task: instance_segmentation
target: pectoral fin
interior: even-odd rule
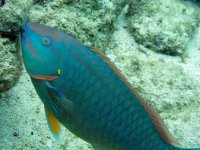
[[[60,141],[60,136],[59,136],[61,128],[61,124],[60,123],[54,115],[46,108],[45,107],[46,120],[47,118],[48,125],[52,133],[56,140]]]
[[[72,112],[74,107],[74,105],[72,101],[66,98],[64,94],[61,93],[58,89],[54,87],[48,82],[46,82],[47,91],[50,97],[54,104],[56,104],[62,111],[67,112]]]

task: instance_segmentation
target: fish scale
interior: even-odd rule
[[[109,121],[109,115],[105,116],[102,110],[106,107],[105,98],[104,100],[101,96],[102,92],[101,94],[102,89],[98,89],[96,90],[100,92],[95,94],[97,98],[96,101],[100,102],[92,107],[91,108],[90,101],[93,101],[93,98],[87,99],[87,95],[85,95],[85,99],[81,99],[81,97],[77,98],[77,99],[85,102],[81,104],[83,104],[80,109],[83,110],[82,114],[84,114],[83,117],[84,122],[86,122],[89,115],[86,110],[89,109],[94,109],[96,110],[95,114],[99,114],[99,118],[98,115],[95,115],[97,122],[98,120],[100,121],[96,123],[101,126],[102,131],[105,131],[104,128],[106,127],[106,123],[108,122],[112,122],[114,120]],[[123,100],[127,98],[123,98],[118,99],[118,107],[115,107],[115,115],[118,123],[123,122],[123,120],[129,120],[128,118],[130,117],[127,117],[132,115],[126,114],[127,110],[128,109],[124,108],[123,109],[124,103],[127,104],[127,102]],[[97,80],[100,82],[108,82],[108,84],[106,84],[108,87],[109,83],[111,85],[113,84],[109,82],[114,81],[115,81],[114,85],[119,82],[118,87],[120,87],[120,81],[116,82],[116,78],[115,80],[112,80],[112,77],[111,76],[107,76],[111,79],[104,78],[104,80]],[[89,86],[88,81],[90,77],[86,75],[85,79],[84,77],[83,77],[86,82],[83,83],[83,90],[81,87],[81,91],[84,91],[89,88],[87,87]],[[82,60],[87,66],[84,68],[90,68],[90,69],[87,70],[91,70],[93,71],[90,65],[91,63],[90,64],[89,60],[85,61],[86,59],[87,58],[83,59]],[[126,125],[121,123],[121,126],[118,127],[118,130],[124,131],[127,127]],[[125,95],[123,94],[126,89],[124,91],[123,86],[119,91],[119,89],[115,90],[112,94],[118,93],[120,90],[122,93],[119,95]],[[130,132],[125,132],[128,133],[127,136],[124,132],[124,136],[121,131],[120,134],[122,138],[118,141],[124,142],[123,141],[124,138],[128,136],[129,133]],[[79,55],[78,59],[80,60],[79,56],[84,54],[82,52],[80,55],[77,51],[76,58],[78,54]],[[104,86],[104,91],[108,91],[109,92],[110,90]],[[92,126],[92,122],[89,122],[88,128]],[[101,72],[105,71],[106,73],[107,69],[102,68]],[[78,127],[76,128],[80,128],[81,127],[79,126],[84,124],[79,124],[77,125]],[[102,137],[106,134],[104,133],[106,132],[102,133],[101,137]],[[104,139],[102,138],[101,141],[104,142],[105,138],[104,136]],[[145,112],[144,110],[140,110],[140,112]],[[90,85],[92,86],[97,83],[94,83]],[[80,69],[81,67],[82,61],[79,67]],[[97,72],[99,70],[94,70],[94,72]],[[112,102],[116,100],[110,99]],[[73,81],[74,84],[76,84],[76,81]],[[142,121],[140,125],[142,125],[143,122]],[[106,96],[106,94],[105,92],[104,96]],[[99,74],[100,78],[102,77]],[[108,96],[110,94],[108,93],[107,93]],[[111,87],[111,91],[113,90]],[[87,55],[89,53],[88,51]],[[89,57],[92,58],[92,57],[93,56]],[[128,95],[124,96],[127,97],[127,96]],[[138,113],[136,114],[141,114],[139,113]],[[140,117],[145,117],[143,116],[142,116]],[[131,123],[134,124],[134,122]],[[74,72],[76,71],[75,69]],[[102,75],[104,74],[103,72]],[[121,103],[120,101],[121,99]]]
[[[114,108],[119,110],[115,111],[117,110],[113,110],[115,113],[116,120],[117,124],[121,123],[119,127],[118,126],[118,130],[124,131],[124,130],[128,127],[123,124],[122,123],[123,120],[128,120],[128,116],[126,116],[127,114],[127,109],[123,108],[124,105],[123,105],[125,101],[123,100],[127,98],[125,98],[121,97],[123,98],[119,98],[117,102],[118,103],[117,107]],[[94,105],[96,106],[96,110],[95,114],[99,114],[100,115],[99,118],[96,116],[97,120],[101,121],[99,122],[96,123],[99,124],[101,125],[102,122],[102,131],[105,127],[106,121],[107,123],[109,119],[109,114],[107,117],[104,115],[102,110],[103,110],[106,105],[105,103],[104,105],[104,100],[106,99],[102,99],[98,94],[98,97],[100,97],[98,100],[99,102],[99,104]],[[117,141],[119,141],[123,142],[123,141],[128,135],[127,133],[127,136],[124,132],[124,136],[121,131],[119,136],[121,135],[122,138]],[[87,108],[92,109],[92,107],[88,107],[87,103],[86,102],[83,104],[86,104],[85,108],[87,109],[89,109]],[[84,117],[84,121],[88,116],[86,112],[83,112],[84,114],[86,113],[86,117]],[[109,101],[114,101],[114,102],[116,101],[112,99]],[[101,89],[100,89],[96,91],[101,91]],[[112,120],[110,121],[109,122],[110,122],[114,121]],[[122,90],[119,91],[123,91],[123,87]],[[111,83],[110,83],[111,85],[113,84]],[[133,122],[132,122],[133,124],[135,123]],[[104,132],[103,135],[105,134]],[[117,91],[116,93],[118,93]],[[111,94],[113,94],[112,92]],[[121,95],[123,95],[122,93]],[[83,105],[82,107],[84,107]]]
[[[104,56],[99,52],[84,45],[72,37],[56,29],[35,23],[26,23],[24,27],[25,32],[22,35],[22,51],[23,57],[27,71],[30,75],[34,86],[37,92],[44,104],[46,112],[52,114],[53,120],[57,120],[61,123],[73,133],[93,145],[96,149],[105,150],[183,150],[183,148],[178,148],[171,145],[176,143],[153,110],[135,91],[125,79],[115,66]],[[59,131],[59,124],[54,125],[54,122],[49,121],[47,115],[47,120],[54,135]],[[31,54],[36,52],[44,61],[42,62]],[[56,67],[62,74],[56,75],[57,72]],[[40,42],[44,37],[47,42]],[[58,128],[51,128],[55,126]]]

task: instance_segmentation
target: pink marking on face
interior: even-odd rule
[[[38,75],[30,74],[29,72],[30,77],[38,80],[43,80],[50,81],[54,80],[58,78],[58,76],[48,76],[42,75]]]
[[[27,37],[26,38],[26,45],[27,45],[29,50],[33,56],[39,59],[41,59],[39,55],[32,45]]]

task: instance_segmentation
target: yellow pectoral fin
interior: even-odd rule
[[[56,140],[60,141],[60,136],[59,136],[61,129],[61,124],[53,114],[46,108],[45,107],[45,112],[48,124],[49,127],[53,135],[56,139]]]

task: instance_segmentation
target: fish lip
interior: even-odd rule
[[[29,73],[28,73],[31,78],[39,80],[51,81],[56,79],[60,76],[54,75],[50,76],[44,75],[37,75]]]

